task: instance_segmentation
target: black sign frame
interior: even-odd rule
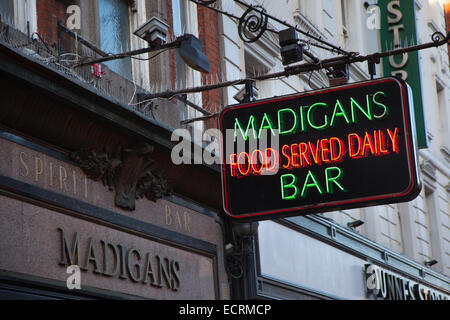
[[[255,101],[248,103],[233,105],[223,109],[219,116],[219,126],[221,134],[221,156],[223,208],[227,215],[239,221],[255,221],[333,211],[409,201],[417,197],[421,190],[421,183],[417,164],[418,160],[415,132],[411,90],[405,81],[394,77],[387,77],[378,79],[311,91],[285,96]],[[267,208],[263,206],[267,197],[252,197],[247,204],[241,197],[238,184],[234,183],[234,192],[230,188],[230,167],[227,160],[230,155],[225,153],[225,129],[236,129],[231,127],[229,119],[241,113],[258,110],[254,112],[272,112],[266,107],[295,101],[295,105],[302,105],[301,100],[310,99],[320,96],[323,102],[326,95],[334,95],[353,90],[357,92],[371,89],[376,90],[377,86],[395,85],[394,91],[398,89],[399,101],[389,102],[390,106],[396,103],[401,103],[401,110],[395,109],[397,118],[390,121],[401,123],[402,129],[398,132],[399,138],[397,154],[404,153],[402,162],[397,161],[396,166],[403,172],[407,171],[407,175],[403,173],[403,183],[407,183],[407,187],[400,190],[385,192],[381,190],[375,194],[364,196],[354,197],[334,198],[330,201],[309,203],[305,201],[304,205],[291,205],[286,201],[286,206],[274,205],[270,207],[275,201],[271,203],[267,202]],[[231,181],[244,181],[244,179],[259,179],[257,185],[264,184],[264,177],[258,176],[253,176],[238,180],[234,179]],[[233,197],[239,198],[240,204],[245,204],[243,210],[233,203]],[[401,118],[397,117],[401,113]],[[391,144],[395,144],[394,139]],[[374,163],[372,159],[369,163]],[[400,168],[404,166],[408,168]]]

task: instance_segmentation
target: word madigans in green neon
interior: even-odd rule
[[[324,130],[330,127],[334,127],[339,122],[344,123],[348,125],[357,123],[362,117],[371,121],[385,119],[389,114],[389,108],[379,100],[387,96],[383,91],[379,91],[373,94],[367,94],[364,101],[358,101],[352,97],[345,100],[337,98],[333,105],[329,105],[323,102],[317,102],[309,106],[290,107],[278,110],[276,119],[271,118],[269,114],[264,113],[259,123],[253,114],[249,118],[246,126],[242,124],[238,118],[235,118],[234,131],[234,142],[240,136],[246,141],[251,137],[258,140],[261,136],[263,130],[270,130],[272,135],[276,135],[275,129],[278,129],[278,135],[288,135],[300,132],[304,132],[309,129],[318,130]],[[319,115],[319,109],[324,109]]]

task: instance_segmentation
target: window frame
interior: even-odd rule
[[[12,23],[14,28],[19,30],[24,33],[30,36],[37,31],[37,17],[36,0],[11,0],[12,8],[12,14],[10,18],[13,21],[5,21],[8,23]],[[2,17],[3,23],[5,23],[4,19]]]
[[[179,14],[180,28],[174,36],[175,37],[184,34],[192,34],[198,38],[199,36],[197,10],[197,4],[187,1],[179,0],[172,0],[172,25],[174,25],[175,17],[175,13],[173,3],[176,1],[179,3]],[[192,69],[185,64],[178,52],[178,49],[175,49],[176,88],[187,88],[202,85],[202,78],[200,72]],[[183,106],[180,110],[180,119],[181,121],[203,116],[203,114],[186,104],[183,104]],[[202,93],[192,93],[187,95],[187,100],[197,105],[202,106]],[[200,121],[188,124],[187,126],[192,128],[193,131],[203,132],[204,128],[204,123]]]
[[[131,50],[132,37],[131,26],[131,14],[130,5],[127,0],[116,0],[123,2],[127,9],[126,15],[128,24],[128,27],[124,29],[127,32],[128,42],[126,47],[121,49],[120,52],[109,52],[110,50],[104,47],[103,43],[102,34],[106,34],[102,30],[102,19],[101,6],[100,2],[105,0],[97,0],[98,12],[98,23],[99,41],[99,45],[100,49],[106,52],[115,54],[120,53]],[[111,71],[128,80],[133,81],[133,67],[131,58],[124,59],[115,60],[104,63]],[[114,66],[122,64],[121,69],[123,68],[125,63],[129,64],[129,71],[126,75],[121,73],[118,69]]]

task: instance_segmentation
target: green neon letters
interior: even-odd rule
[[[281,189],[282,199],[286,200],[295,199],[298,193],[298,189],[296,185],[295,185],[297,181],[297,177],[295,175],[291,174],[286,174],[281,176]],[[293,189],[294,191],[291,195],[287,195],[286,189]],[[291,182],[287,184],[286,183],[286,178],[290,178]]]
[[[300,193],[300,198],[304,198],[313,193],[322,195],[326,192],[328,194],[333,194],[339,190],[343,192],[347,191],[342,184],[343,171],[338,167],[329,167],[324,170],[325,180],[324,184],[325,186],[325,190],[321,185],[319,180],[315,174],[309,169],[303,183],[304,184],[297,185],[298,177],[292,174],[285,174],[280,177],[281,187],[281,196],[283,200],[291,200],[296,199],[299,195],[299,185],[303,186]]]
[[[335,100],[334,105],[321,102],[317,102],[308,106],[295,106],[282,108],[277,111],[276,115],[277,119],[272,119],[269,113],[265,113],[257,119],[254,115],[250,115],[247,119],[241,119],[235,118],[234,131],[234,142],[239,137],[246,141],[251,137],[255,139],[260,139],[263,130],[270,130],[274,137],[276,134],[274,129],[278,129],[280,135],[289,135],[306,131],[310,128],[316,130],[322,130],[339,125],[352,125],[358,123],[359,119],[364,118],[370,121],[376,121],[384,119],[389,115],[389,107],[383,103],[383,99],[387,97],[386,93],[382,91],[377,92],[365,95],[364,101],[358,101],[352,97],[346,100],[340,99]]]
[[[244,140],[247,141],[248,139],[248,134],[251,126],[251,128],[253,132],[253,134],[254,139],[257,139],[257,137],[255,125],[255,118],[252,114],[252,116],[250,116],[245,133],[244,132],[242,127],[238,119],[236,118],[235,117],[234,134],[234,141],[236,141],[238,136],[237,131],[238,133],[237,129],[239,129],[241,133]]]
[[[258,135],[258,140],[261,136],[262,130],[266,130],[270,129],[273,136],[274,134],[275,136],[275,132],[273,130],[273,126],[272,122],[270,118],[267,114],[268,113],[264,113],[263,120],[262,118],[261,124]],[[267,123],[265,126],[265,122]]]
[[[373,101],[375,105],[380,106],[384,110],[382,114],[380,115],[373,114],[374,118],[378,119],[382,119],[386,118],[389,114],[389,110],[387,106],[381,103],[376,99],[378,95],[382,95],[384,97],[387,95],[383,92],[379,91],[380,92],[376,92],[373,96]]]
[[[371,110],[371,106],[369,98],[369,95],[367,95],[366,97],[367,105],[366,103],[367,109],[366,111],[363,107],[360,106],[360,105],[356,100],[351,97],[350,100],[351,110],[352,122],[354,123],[358,123],[357,118],[355,110],[355,106],[360,110],[363,115],[367,117],[368,120],[372,120]]]
[[[309,189],[315,187],[322,196],[323,192],[317,179],[312,172],[313,171],[308,171],[308,173],[305,179],[305,180],[301,194],[302,199],[303,198],[307,196]],[[308,181],[312,180],[311,181],[311,182]]]
[[[278,122],[279,134],[282,135],[286,135],[295,132],[297,128],[298,124],[297,115],[294,110],[287,108],[283,109],[278,110]],[[292,127],[288,130],[285,127],[285,117],[283,114],[288,112],[291,115],[294,123]]]
[[[335,106],[332,117],[330,122],[330,126],[333,127],[335,126],[335,118],[338,117],[343,116],[347,124],[351,123],[345,110],[342,106],[341,102],[338,100],[337,99]],[[338,108],[336,107],[340,106],[339,107],[340,112],[337,113]]]
[[[337,181],[342,178],[343,174],[343,173],[341,169],[337,167],[330,167],[325,170],[326,187],[327,193],[332,194],[334,193],[334,189],[333,184],[334,184],[342,191],[346,191],[344,187]],[[331,175],[332,170],[333,171],[337,171],[337,175],[333,177]]]

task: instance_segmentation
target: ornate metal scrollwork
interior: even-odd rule
[[[240,223],[233,225],[234,242],[231,251],[226,253],[226,268],[231,277],[238,279],[244,276],[246,272],[248,259],[254,252],[254,238],[257,233],[259,222],[253,222],[251,223]]]
[[[154,161],[148,157],[153,151],[154,147],[146,143],[142,142],[130,148],[122,149],[120,146],[112,156],[104,152],[99,152],[89,149],[83,149],[73,152],[69,156],[70,159],[76,162],[85,173],[89,179],[96,181],[100,181],[111,190],[115,190],[115,205],[123,209],[131,211],[135,210],[135,201],[136,199],[145,197],[151,201],[155,201],[171,193],[169,184],[163,176],[152,168]]]
[[[437,43],[445,39],[446,38],[445,35],[438,31],[432,34],[431,38],[433,42]]]
[[[245,42],[249,43],[257,41],[263,34],[267,30],[268,18],[269,17],[265,14],[266,10],[260,6],[256,6],[247,9],[244,13],[239,20],[238,30],[240,38]]]
[[[241,278],[244,274],[244,267],[243,258],[241,255],[237,254],[231,254],[226,256],[226,269],[230,276],[236,279],[237,279]]]

